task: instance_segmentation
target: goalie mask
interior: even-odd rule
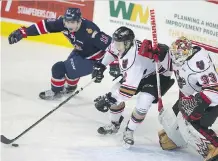
[[[133,31],[130,29],[126,27],[123,26],[119,28],[113,33],[113,39],[115,46],[119,53],[119,56],[122,57],[126,54],[128,50],[132,47],[135,36]]]
[[[192,45],[191,41],[189,40],[185,37],[181,37],[174,42],[172,44],[170,48],[170,53],[172,60],[173,64],[174,64],[178,67],[182,66],[189,56],[191,56],[193,52]]]

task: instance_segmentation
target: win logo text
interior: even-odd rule
[[[109,1],[110,9],[110,16],[113,17],[118,18],[119,14],[123,13],[122,14],[122,17],[123,19],[135,22],[137,21],[137,18],[139,18],[139,22],[143,24],[147,24],[149,19],[149,10],[148,5],[145,10],[141,4],[136,4],[132,3],[126,4],[129,2],[121,1],[116,1],[117,4],[115,4],[115,0],[111,0]]]

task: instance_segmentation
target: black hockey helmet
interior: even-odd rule
[[[68,8],[65,13],[64,15],[64,19],[67,21],[79,21],[81,18],[81,12],[79,8]]]
[[[135,34],[134,33],[131,29],[124,26],[122,26],[116,30],[113,34],[113,40],[119,42],[124,42],[128,41],[133,42],[134,38],[135,38]]]
[[[126,54],[131,47],[132,47],[134,43],[133,42],[135,38],[135,34],[134,33],[131,29],[124,26],[123,26],[119,28],[113,33],[113,40],[115,44],[117,44],[117,48],[121,48],[117,50],[122,51],[121,58],[126,55]],[[123,48],[119,45],[118,44],[121,42],[123,42],[124,48]],[[117,41],[118,43],[116,43]],[[121,47],[118,47],[119,46]]]

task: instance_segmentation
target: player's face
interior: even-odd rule
[[[121,54],[125,52],[125,47],[124,42],[120,42],[114,41],[115,47],[118,51],[120,55]]]
[[[70,21],[64,20],[64,24],[66,28],[69,28],[67,29],[71,32],[76,32],[78,30],[79,22],[77,21]]]

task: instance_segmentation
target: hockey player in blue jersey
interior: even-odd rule
[[[49,100],[59,98],[65,94],[75,91],[78,82],[81,76],[85,76],[91,74],[93,70],[93,66],[96,62],[101,60],[104,56],[105,50],[111,42],[111,37],[106,34],[100,30],[98,26],[94,23],[86,19],[82,18],[81,13],[79,8],[68,8],[63,16],[56,19],[46,19],[39,22],[28,27],[22,27],[16,30],[9,35],[9,44],[13,44],[18,42],[23,38],[30,36],[35,36],[43,34],[51,33],[62,32],[67,38],[74,46],[74,48],[70,55],[66,60],[55,63],[52,67],[51,89],[40,93],[39,96],[42,99]],[[110,74],[113,75],[119,74],[119,65],[115,63],[110,66]]]

